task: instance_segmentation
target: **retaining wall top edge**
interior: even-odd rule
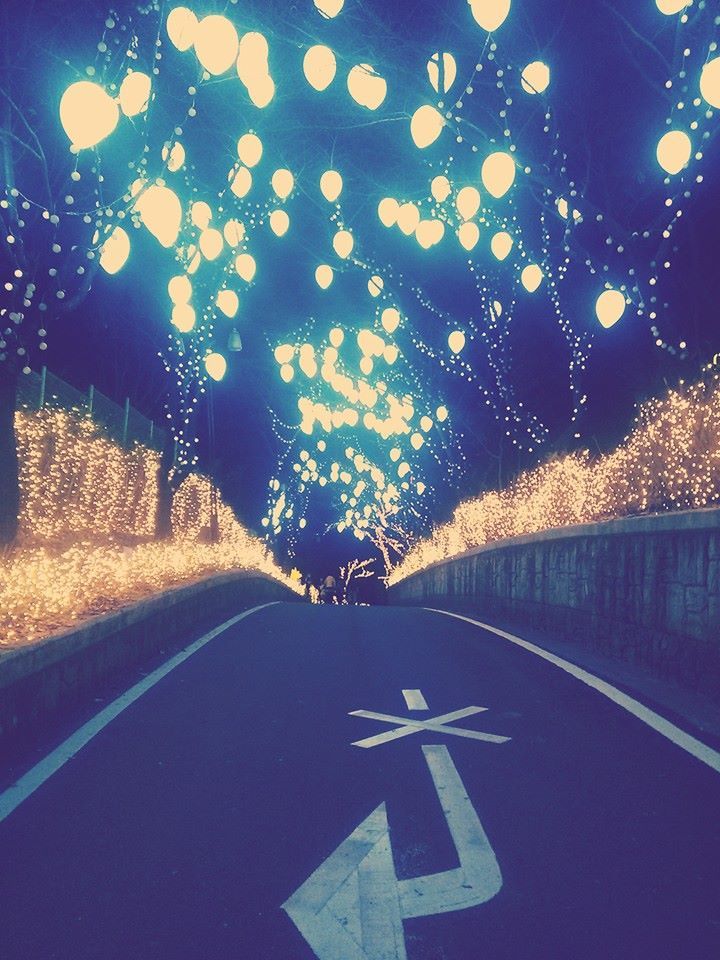
[[[720,529],[720,506],[690,510],[626,517],[592,523],[553,528],[538,532],[491,542],[436,562],[421,570],[411,574],[390,587],[391,590],[441,567],[485,553],[546,542],[592,537],[623,535],[648,535],[671,532],[715,530]]]

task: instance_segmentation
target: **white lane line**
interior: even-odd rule
[[[417,689],[402,690],[402,692],[408,709],[420,711],[429,710],[429,707],[421,691]]]
[[[70,760],[114,719],[174,669],[223,632],[253,614],[277,603],[276,601],[251,608],[230,619],[195,641],[133,686],[84,724],[73,734],[20,778],[17,782],[0,794],[0,823],[6,818],[25,800]]]
[[[501,637],[531,652],[553,664],[603,695],[633,715],[667,739],[720,774],[720,753],[680,728],[665,718],[615,687],[576,665],[555,655],[532,643],[512,634],[490,625],[453,612],[432,608],[423,609],[464,621]]]
[[[363,748],[369,748],[425,730],[433,732],[447,734],[499,744],[508,742],[510,738],[466,729],[447,726],[447,723],[482,712],[489,708],[472,706],[455,712],[428,720],[398,717],[377,712],[360,710],[351,712],[350,715],[390,723],[401,723],[405,725],[386,732],[351,744]]]

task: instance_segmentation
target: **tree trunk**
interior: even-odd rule
[[[19,491],[19,470],[14,420],[16,407],[17,373],[11,369],[7,362],[0,362],[0,544],[5,545],[12,544],[17,535],[18,529],[20,500]]]
[[[169,478],[174,460],[174,441],[169,431],[163,446],[160,463],[158,470],[158,505],[156,519],[156,539],[161,540],[169,539],[172,535],[172,513],[173,491]]]

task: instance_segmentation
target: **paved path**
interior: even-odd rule
[[[603,694],[534,653],[462,620],[420,610],[393,608],[326,608],[277,604],[261,609],[214,638],[143,693],[0,822],[0,959],[17,960],[471,960],[709,960],[720,951],[720,773],[676,744]]]

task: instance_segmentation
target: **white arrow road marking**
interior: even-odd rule
[[[433,915],[477,906],[491,899],[502,887],[501,873],[493,850],[446,747],[440,745],[422,747],[458,856],[460,867],[436,874],[398,881],[394,867],[385,805],[381,804],[334,852],[282,906],[320,960],[407,960],[402,923],[403,919]]]
[[[417,733],[423,730],[447,734],[494,743],[506,743],[511,738],[460,728],[447,726],[446,724],[484,711],[489,708],[473,706],[457,711],[427,720],[400,717],[364,710],[352,711],[349,715],[391,723],[404,725],[384,733],[355,742],[351,744],[363,748],[370,748],[397,739]]]
[[[402,692],[409,710],[429,710],[429,707],[421,691],[416,689],[404,689]]]

